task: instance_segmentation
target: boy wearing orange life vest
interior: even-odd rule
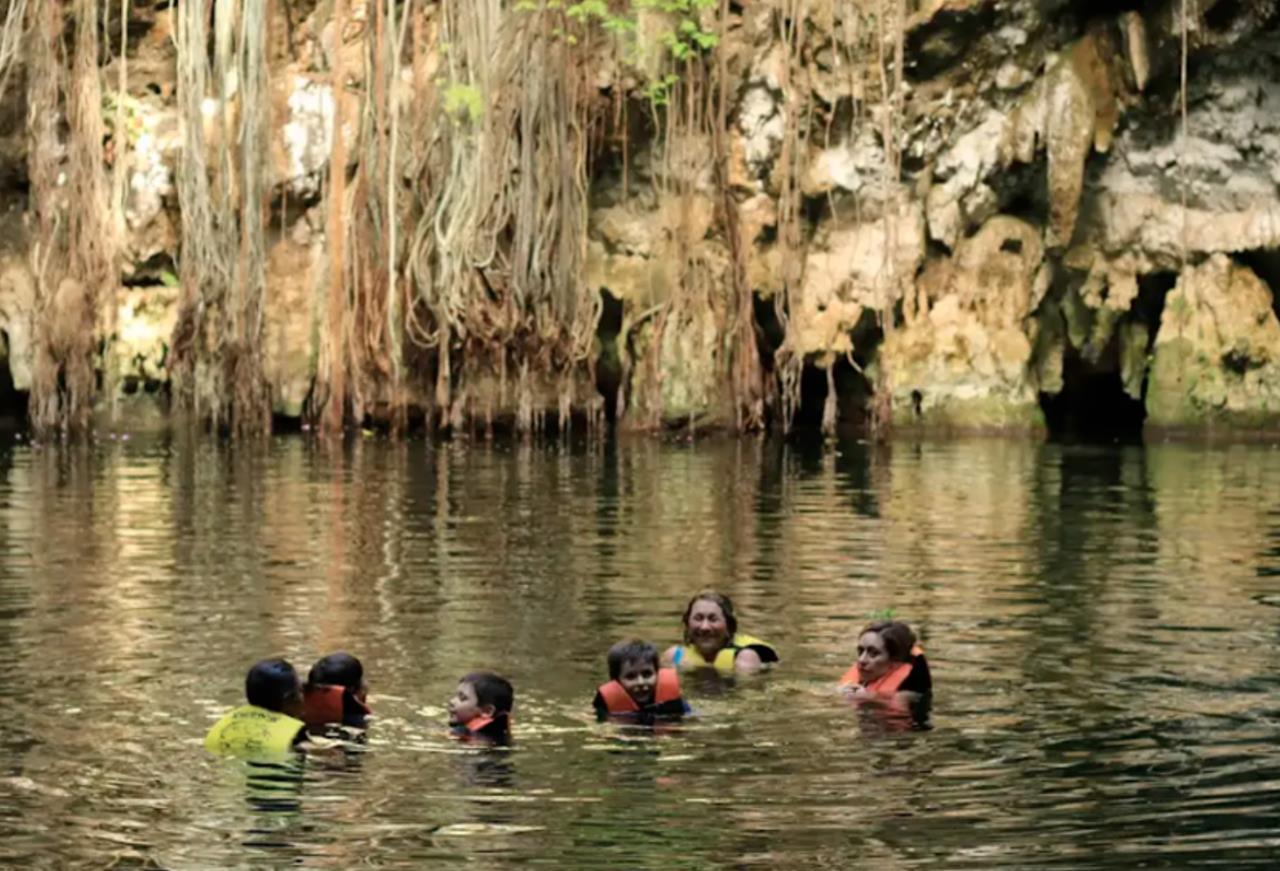
[[[335,652],[319,659],[311,668],[304,690],[304,719],[310,729],[323,731],[325,727],[337,724],[352,729],[366,729],[370,709],[367,704],[368,687],[364,680],[362,663],[355,657],[345,652]]]
[[[593,704],[599,719],[614,717],[647,724],[659,719],[680,718],[691,710],[681,697],[678,674],[675,669],[661,668],[657,648],[645,642],[636,640],[617,643],[608,651],[607,658],[610,680],[598,688]]]
[[[514,691],[511,683],[504,678],[492,672],[474,672],[463,677],[459,682],[455,694],[448,702],[449,724],[454,734],[463,739],[476,739],[496,744],[507,744],[510,738],[510,716],[514,701]]]

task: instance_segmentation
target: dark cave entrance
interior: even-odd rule
[[[857,435],[865,433],[875,390],[867,375],[868,368],[874,361],[884,335],[875,311],[863,310],[861,318],[850,333],[854,349],[852,355],[839,356],[832,366],[831,379],[836,395],[836,431],[838,435]],[[799,402],[790,423],[793,430],[801,434],[821,431],[824,410],[829,391],[828,370],[807,359],[801,377]]]
[[[624,302],[605,288],[600,291],[601,310],[597,326],[597,334],[600,350],[596,363],[596,388],[604,400],[605,419],[609,425],[616,424],[618,394],[623,388],[622,350],[618,345],[624,318]]]
[[[1137,321],[1148,330],[1146,352],[1149,356],[1159,329],[1166,297],[1176,283],[1177,273],[1161,272],[1139,276],[1139,293],[1131,308],[1117,324],[1108,344],[1093,360],[1087,358],[1076,348],[1068,343],[1063,356],[1063,388],[1058,394],[1040,393],[1040,404],[1052,440],[1070,442],[1140,443],[1146,418],[1145,402],[1147,383],[1145,372],[1139,397],[1135,398],[1125,391],[1121,369],[1120,330]]]
[[[1040,403],[1052,439],[1062,441],[1107,442],[1140,442],[1146,415],[1144,402],[1125,393],[1118,364],[1118,341],[1114,338],[1098,363],[1089,363],[1074,347],[1068,346],[1064,353],[1062,390],[1056,394],[1040,394]]]
[[[12,432],[25,429],[28,424],[28,406],[29,392],[16,389],[11,369],[10,340],[7,332],[0,330],[0,349],[3,353],[3,361],[0,361],[0,432]]]
[[[1280,249],[1257,249],[1236,254],[1233,258],[1237,262],[1250,268],[1263,282],[1268,288],[1271,294],[1272,308],[1278,318],[1280,318]]]

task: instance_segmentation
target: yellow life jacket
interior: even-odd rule
[[[755,650],[763,663],[778,662],[779,657],[775,649],[769,643],[750,635],[740,632],[734,635],[729,644],[719,650],[711,664],[706,661],[695,646],[681,645],[677,650],[674,663],[678,668],[685,669],[712,667],[718,672],[731,675],[735,669],[736,656],[740,650],[749,648]]]
[[[205,748],[212,753],[249,757],[286,754],[292,749],[299,732],[306,727],[303,722],[285,714],[250,705],[244,705],[231,711],[214,724],[205,738]]]

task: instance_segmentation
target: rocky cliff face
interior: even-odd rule
[[[1140,427],[1275,430],[1280,424],[1280,169],[1280,7],[1272,0],[1192,0],[1184,22],[1179,0],[934,0],[796,4],[785,0],[742,0],[723,22],[705,12],[706,27],[722,24],[709,66],[731,99],[722,130],[672,129],[649,123],[637,101],[591,164],[584,281],[605,300],[594,373],[619,421],[636,425],[733,424],[736,410],[727,384],[731,333],[751,318],[773,421],[875,422],[900,428],[1009,429]],[[323,71],[333,44],[325,4],[295,3],[272,58],[272,228],[269,232],[266,371],[278,415],[303,416],[316,374],[325,244],[321,207],[335,100]],[[134,3],[130,25],[125,259],[108,350],[121,395],[101,398],[150,416],[163,404],[182,253],[174,181],[181,145],[167,4]],[[30,381],[31,258],[22,223],[25,182],[22,91],[11,87],[1,114],[0,180],[9,192],[0,232],[0,313],[14,386],[25,390]],[[644,70],[601,59],[594,84],[603,93],[638,92]],[[566,394],[549,385],[531,400],[564,411]],[[504,385],[492,390],[486,415],[513,410]],[[430,406],[430,378],[410,381],[413,403]],[[727,179],[715,164],[716,142],[728,143]],[[359,160],[359,130],[345,129],[351,161]],[[755,304],[745,315],[733,287],[749,288]],[[362,63],[359,44],[342,41],[352,69]],[[367,20],[367,6],[354,2],[350,27]],[[1184,125],[1181,80],[1184,29],[1187,49]]]

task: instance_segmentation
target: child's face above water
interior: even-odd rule
[[[482,714],[474,686],[467,682],[460,682],[455,693],[448,702],[449,720],[451,725],[464,725]]]
[[[644,706],[652,703],[655,695],[657,676],[657,669],[654,663],[648,660],[625,660],[619,672],[618,681],[638,705]]]

